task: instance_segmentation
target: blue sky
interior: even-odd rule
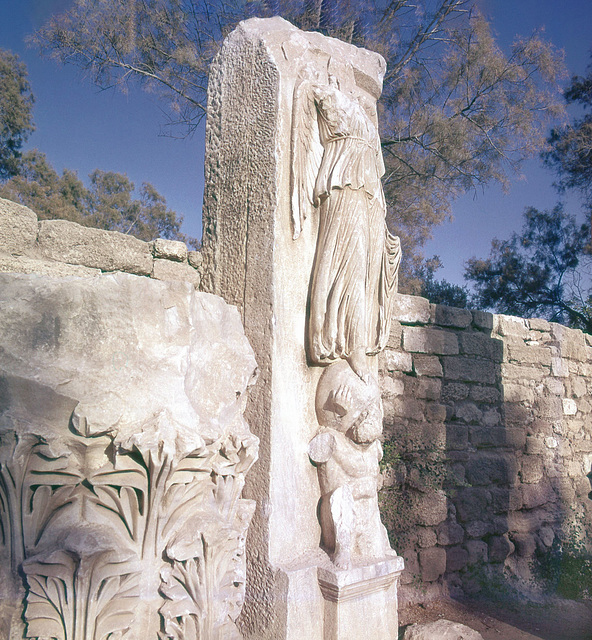
[[[74,169],[83,180],[95,168],[126,173],[138,186],[144,181],[151,182],[166,198],[169,206],[185,217],[184,231],[190,235],[201,236],[201,206],[203,187],[203,128],[191,138],[182,140],[159,135],[164,120],[157,98],[138,90],[125,95],[115,91],[99,91],[75,68],[40,59],[36,51],[25,46],[23,38],[41,25],[48,16],[66,6],[69,0],[0,0],[0,47],[17,52],[27,64],[36,102],[34,114],[37,130],[30,138],[27,148],[37,147],[44,152],[57,170]],[[455,221],[434,229],[434,238],[425,248],[426,255],[439,254],[445,266],[437,275],[462,285],[463,264],[470,256],[487,257],[492,237],[505,238],[520,228],[522,212],[528,205],[551,209],[559,198],[552,187],[553,175],[534,160],[523,166],[524,179],[513,181],[510,191],[505,194],[497,187],[463,197],[453,205]],[[535,29],[544,28],[547,37],[557,46],[565,50],[567,64],[571,74],[584,74],[592,45],[592,1],[585,0],[480,0],[481,7],[491,20],[501,46],[506,50],[516,35],[529,35]],[[571,197],[569,204],[575,214],[578,200]]]

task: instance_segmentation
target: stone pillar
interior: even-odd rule
[[[266,639],[319,640],[328,636],[324,628],[325,604],[318,578],[318,567],[332,568],[327,554],[320,549],[321,531],[317,514],[320,492],[317,473],[308,456],[308,445],[320,429],[315,412],[315,393],[323,367],[310,367],[305,350],[308,298],[319,220],[314,210],[305,221],[296,240],[291,207],[292,129],[294,125],[294,92],[306,68],[327,78],[328,73],[342,81],[345,75],[375,101],[380,95],[385,63],[379,55],[318,34],[302,32],[280,18],[247,20],[228,36],[212,67],[209,83],[203,223],[203,288],[238,306],[242,316],[246,334],[254,349],[259,368],[259,380],[248,400],[246,418],[261,442],[260,459],[244,490],[257,504],[247,543],[248,571],[246,602],[238,625],[246,638]],[[391,566],[394,581],[401,568]]]

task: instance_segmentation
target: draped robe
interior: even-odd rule
[[[348,96],[334,86],[315,87],[314,94],[317,108],[320,137],[324,150],[314,189],[314,202],[319,208],[319,227],[309,300],[308,354],[313,363],[323,364],[347,357],[361,346],[369,356],[384,349],[389,336],[392,296],[396,289],[400,250],[399,239],[388,232],[385,219],[386,207],[380,178],[384,172],[379,136],[374,122],[355,98]]]

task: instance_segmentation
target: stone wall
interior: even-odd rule
[[[150,277],[159,280],[187,281],[199,288],[201,257],[198,251],[189,251],[183,242],[160,239],[150,242],[145,242],[127,234],[85,227],[73,222],[62,220],[50,220],[38,221],[36,214],[28,208],[0,197],[0,272],[35,273],[60,277],[69,276],[92,277],[104,272],[122,272]]]
[[[384,487],[381,493],[383,516],[395,548],[405,557],[406,569],[402,577],[402,598],[423,599],[446,593],[473,593],[493,588],[516,588],[531,595],[570,579],[561,560],[590,550],[592,522],[591,478],[592,458],[591,392],[592,388],[592,337],[558,324],[433,305],[423,298],[399,296],[396,317],[388,347],[381,356],[381,380],[385,413]]]

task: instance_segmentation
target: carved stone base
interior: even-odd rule
[[[372,564],[346,570],[318,569],[318,582],[324,598],[324,629],[323,640],[358,640],[368,638],[375,640],[392,640],[398,637],[398,603],[397,599],[398,579],[404,567],[403,557],[397,556]]]

